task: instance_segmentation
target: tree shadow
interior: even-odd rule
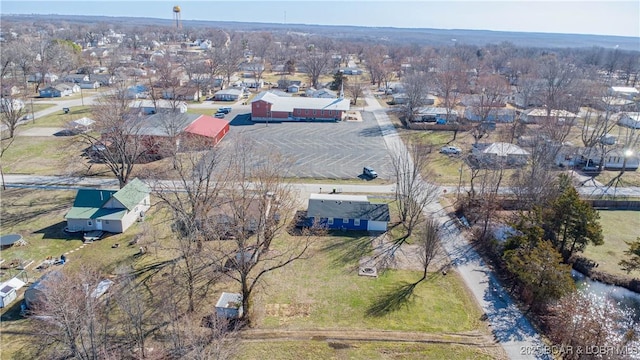
[[[341,238],[340,239],[325,246],[320,250],[331,254],[334,264],[343,266],[348,265],[358,264],[361,258],[370,254],[372,250],[372,239],[368,236],[362,236],[362,234],[348,234],[340,233]]]
[[[415,287],[424,279],[422,279],[416,282],[408,283],[404,282],[391,288],[377,297],[366,311],[366,316],[379,317],[387,314],[401,309],[401,308],[409,306],[413,299]]]

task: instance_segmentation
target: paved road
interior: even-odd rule
[[[551,358],[547,354],[541,353],[533,355],[526,352],[532,349],[544,349],[544,344],[539,335],[528,320],[521,312],[510,297],[496,280],[495,275],[465,238],[441,204],[437,201],[430,204],[425,212],[436,219],[440,225],[443,245],[454,266],[458,270],[466,284],[487,316],[487,320],[491,326],[494,336],[505,350],[511,359],[524,359]],[[407,151],[385,111],[369,93],[366,98],[368,111],[373,111],[379,124],[389,151]]]

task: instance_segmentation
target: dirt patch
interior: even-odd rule
[[[265,312],[267,316],[277,317],[283,319],[302,317],[309,317],[311,310],[311,303],[300,303],[298,304],[267,304],[265,307]]]

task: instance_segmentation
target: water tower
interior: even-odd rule
[[[173,19],[174,19],[176,24],[176,28],[179,29],[181,28],[181,10],[180,6],[177,6],[177,5],[173,7]]]

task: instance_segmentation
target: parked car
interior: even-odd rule
[[[225,113],[221,112],[218,112],[214,114],[214,117],[217,118],[223,118],[225,117]]]
[[[445,154],[451,154],[458,155],[462,153],[462,151],[460,148],[453,146],[445,146],[440,149],[440,153]]]
[[[217,112],[220,113],[222,113],[227,114],[231,112],[232,108],[230,107],[222,107],[220,108],[219,108]]]
[[[370,167],[364,167],[363,170],[363,174],[373,179],[377,178],[378,176],[377,172]]]

